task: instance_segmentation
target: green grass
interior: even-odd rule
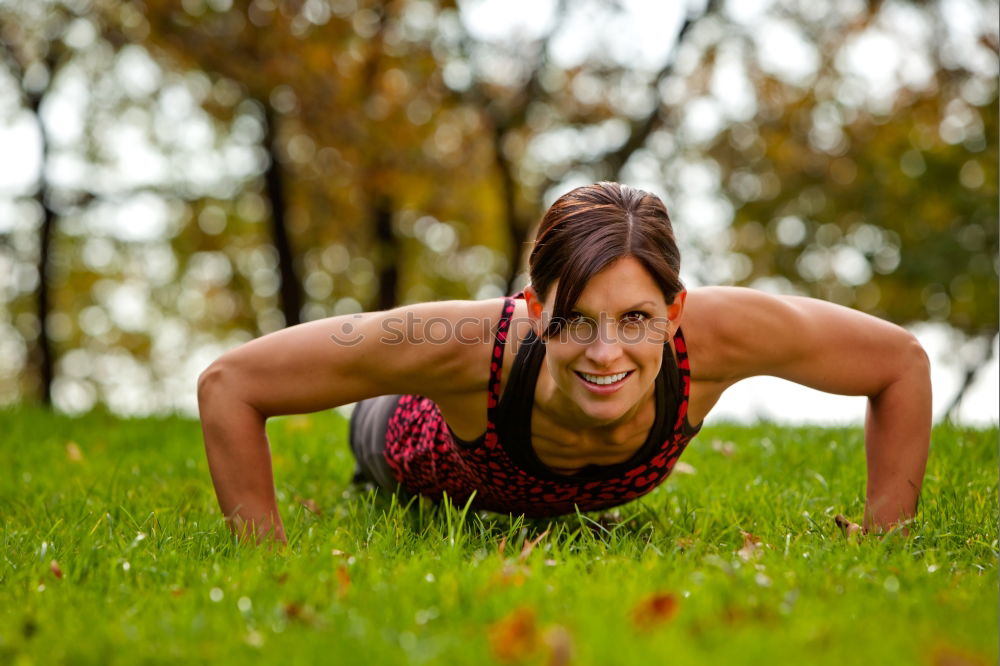
[[[865,476],[862,431],[851,429],[707,426],[682,457],[696,473],[675,475],[653,493],[610,516],[583,515],[542,522],[463,511],[463,507],[416,505],[405,508],[349,485],[352,468],[344,420],[334,412],[269,421],[279,499],[290,543],[283,553],[237,545],[222,524],[207,471],[198,423],[180,419],[121,420],[97,411],[77,419],[21,408],[0,413],[0,664],[214,663],[461,664],[521,663],[532,664],[995,664],[998,657],[997,430],[936,429],[919,511],[910,540],[894,536],[849,545],[833,522],[837,512],[861,520]],[[643,626],[635,611],[654,594],[673,595],[677,607]],[[743,529],[769,545],[747,561],[740,554]],[[521,562],[522,545],[550,530]],[[82,451],[82,461],[66,454],[70,440]],[[308,511],[301,500],[311,500],[320,513]]]

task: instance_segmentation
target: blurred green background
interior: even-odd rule
[[[688,285],[734,284],[821,297],[909,326],[935,324],[945,330],[957,379],[941,413],[952,413],[983,368],[993,367],[998,326],[997,251],[998,4],[994,1],[733,0],[726,2],[335,0],[0,0],[0,402],[39,401],[73,413],[101,403],[122,415],[195,410],[195,378],[219,353],[250,339],[302,321],[432,299],[497,297],[523,286],[525,252],[544,207],[570,187],[607,179],[640,186],[663,197],[675,221]]]

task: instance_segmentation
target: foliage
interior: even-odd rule
[[[0,571],[0,659],[5,662],[196,662],[479,663],[633,664],[638,663],[855,663],[858,653],[877,663],[995,663],[997,659],[997,430],[936,429],[919,511],[910,540],[868,538],[856,546],[845,541],[832,519],[839,512],[858,518],[863,508],[864,458],[862,431],[854,429],[707,426],[685,455],[690,474],[677,473],[654,493],[609,515],[583,514],[546,522],[467,512],[462,507],[415,505],[407,509],[348,485],[351,471],[344,420],[333,412],[269,420],[279,500],[291,542],[284,552],[238,547],[229,539],[218,514],[195,422],[171,418],[119,420],[100,410],[76,419],[22,407],[0,413],[0,445],[3,567]]]
[[[948,31],[944,3],[930,3],[919,9],[894,3],[875,3],[869,11],[794,8],[791,3],[778,3],[771,13],[790,23],[819,60],[814,72],[793,79],[767,68],[761,55],[766,45],[746,33],[732,39],[746,55],[746,70],[755,98],[755,111],[744,120],[730,124],[712,140],[706,151],[718,168],[722,190],[735,208],[731,239],[735,280],[743,285],[783,277],[805,293],[855,307],[902,324],[931,320],[946,322],[971,336],[997,334],[997,142],[996,27],[983,24],[979,44],[965,44],[974,51],[960,54]],[[900,31],[882,54],[891,59],[895,47],[914,62],[901,61],[879,91],[871,88],[851,63],[864,53],[876,53],[865,40],[885,39],[892,29]]]

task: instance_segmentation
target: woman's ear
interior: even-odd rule
[[[529,315],[532,319],[540,319],[543,311],[543,306],[536,290],[530,284],[523,289],[524,293]]]
[[[675,297],[673,302],[667,306],[668,318],[675,327],[680,323],[682,316],[687,294],[687,290],[681,290]]]
[[[542,320],[543,306],[536,290],[530,284],[523,289],[527,307],[530,324],[536,335],[542,336],[543,329]]]

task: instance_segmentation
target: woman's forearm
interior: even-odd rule
[[[918,347],[910,354],[903,371],[897,379],[878,394],[870,397],[866,422],[867,499],[863,525],[866,530],[883,531],[915,516],[929,450],[932,416],[931,391],[929,364],[923,350]]]
[[[218,502],[230,528],[242,537],[254,535],[258,543],[267,537],[282,541],[286,540],[276,502],[269,446],[266,435],[265,418],[252,406],[238,399],[226,387],[225,370],[210,368],[200,377],[198,387],[199,409],[208,462]]]

